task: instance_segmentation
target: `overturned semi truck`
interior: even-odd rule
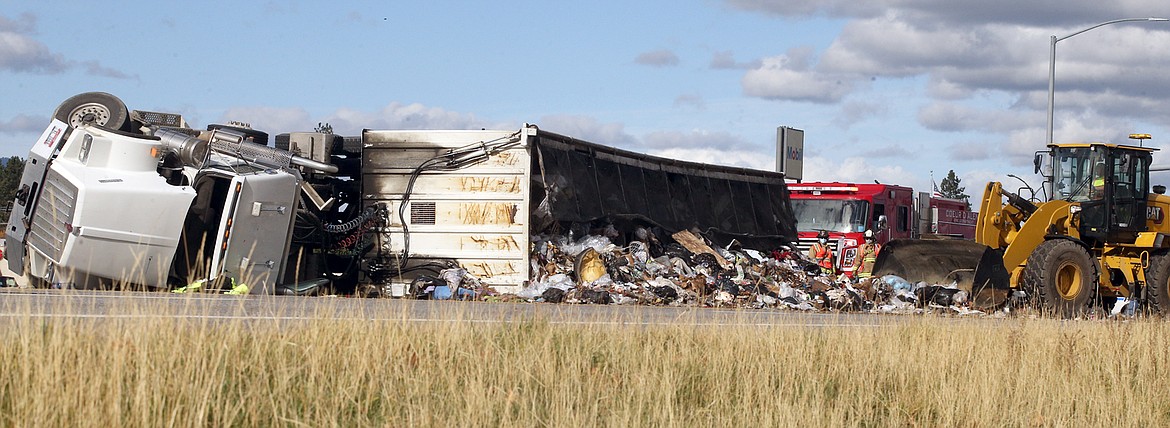
[[[664,159],[583,141],[527,125],[517,130],[364,130],[360,136],[341,136],[326,132],[295,132],[276,135],[271,145],[267,134],[238,123],[193,130],[179,115],[129,110],[115,96],[88,92],[69,99],[58,108],[53,121],[31,151],[8,225],[6,258],[13,270],[41,286],[102,287],[130,284],[152,288],[170,288],[198,282],[213,284],[249,284],[251,294],[306,294],[329,290],[342,293],[379,291],[410,283],[415,277],[457,266],[503,292],[530,279],[530,238],[536,234],[581,234],[603,228],[628,234],[635,229],[653,232],[668,241],[671,233],[691,229],[719,245],[737,241],[752,248],[771,249],[796,241],[795,221],[782,173]]]

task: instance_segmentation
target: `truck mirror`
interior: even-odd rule
[[[1034,174],[1041,174],[1041,169],[1043,156],[1041,153],[1037,152],[1034,157]]]
[[[877,222],[876,229],[880,231],[888,228],[888,217],[885,215],[879,215]]]

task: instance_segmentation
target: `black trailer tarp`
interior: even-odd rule
[[[682,161],[641,154],[579,140],[546,131],[539,131],[531,144],[532,209],[533,225],[543,229],[560,223],[590,223],[619,219],[641,221],[672,233],[683,229],[697,230],[720,245],[735,239],[752,248],[769,249],[796,241],[796,225],[783,175],[775,172]]]

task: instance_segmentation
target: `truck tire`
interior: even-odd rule
[[[1032,298],[1032,302],[1038,306],[1044,313],[1057,315],[1063,318],[1074,318],[1087,313],[1092,296],[1096,294],[1098,273],[1097,262],[1084,247],[1074,241],[1062,239],[1047,240],[1039,245],[1028,258],[1022,277],[1023,288]]]
[[[62,102],[54,112],[53,117],[75,127],[89,121],[97,125],[116,130],[123,131],[128,130],[130,122],[128,109],[122,101],[113,95],[102,92],[87,92],[73,96]]]
[[[1161,253],[1151,257],[1149,267],[1146,272],[1147,280],[1147,296],[1146,309],[1150,314],[1163,317],[1170,316],[1170,253]]]

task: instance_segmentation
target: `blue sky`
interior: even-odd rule
[[[928,189],[931,170],[939,178],[954,169],[973,197],[987,180],[1011,181],[1006,174],[1030,177],[1032,153],[1044,147],[1049,35],[1064,35],[1108,19],[1170,15],[1164,1],[871,0],[710,0],[671,2],[467,1],[203,2],[23,2],[0,0],[0,156],[23,156],[59,102],[79,92],[104,91],[121,97],[131,109],[181,112],[194,127],[238,119],[270,133],[310,130],[320,122],[330,122],[339,133],[354,135],[362,129],[418,129],[517,128],[524,123],[603,144],[674,158],[768,169],[774,166],[775,127],[785,125],[806,131],[806,180],[881,181]],[[1110,25],[1059,43],[1057,54],[1056,141],[1124,141],[1129,132],[1151,132],[1156,148],[1170,140],[1170,22]]]

